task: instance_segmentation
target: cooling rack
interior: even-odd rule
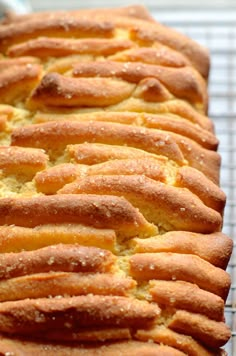
[[[146,5],[157,20],[182,32],[204,45],[210,50],[211,58],[211,71],[209,83],[209,94],[210,98],[209,115],[214,120],[216,133],[220,141],[219,151],[222,157],[221,181],[221,185],[228,198],[225,211],[224,226],[223,231],[234,239],[234,244],[236,244],[236,136],[236,3],[232,0],[225,1],[215,0],[214,2],[201,0],[198,0],[197,6],[191,2],[175,0],[170,1],[166,0],[152,1],[141,1]],[[236,356],[236,253],[234,252],[227,271],[231,274],[232,281],[232,285],[226,305],[226,310],[225,314],[227,323],[231,328],[232,332],[232,337],[226,346],[226,350],[229,356]],[[32,0],[32,5],[34,10],[47,10],[48,7],[56,9],[67,8],[89,7],[122,6],[133,3],[138,3],[139,1],[104,1],[89,0],[82,2],[75,0],[68,1],[64,0],[51,1],[45,0]]]

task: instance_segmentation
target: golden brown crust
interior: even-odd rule
[[[32,64],[31,63],[24,65],[22,64],[10,67],[6,67],[2,72],[1,70],[0,79],[0,93],[1,103],[12,103],[16,98],[25,99],[38,82],[40,78],[41,74],[41,66],[37,64]]]
[[[32,175],[39,171],[45,169],[47,164],[48,159],[47,155],[43,151],[43,150],[28,148],[1,146],[0,149],[0,168],[6,173],[28,175]]]
[[[146,239],[141,239],[135,238],[133,241],[134,251],[139,253],[152,252],[170,252],[196,255],[216,266],[226,270],[233,247],[233,241],[227,236],[221,232],[217,232],[209,235],[183,231],[172,231],[164,234]]]
[[[211,320],[206,317],[199,314],[195,314],[184,311],[178,310],[175,314],[170,322],[168,326],[172,329],[178,332],[190,335],[197,339],[204,344],[213,348],[217,348],[223,346],[229,339],[231,335],[230,330],[223,322],[218,322]]]
[[[50,149],[62,149],[69,144],[75,144],[87,142],[97,143],[114,144],[118,145],[139,148],[154,154],[164,155],[180,164],[184,162],[184,158],[178,146],[171,136],[162,131],[147,129],[139,127],[133,127],[128,125],[100,122],[69,122],[64,121],[62,122],[50,122],[45,124],[31,125],[14,130],[12,134],[12,145]]]
[[[180,187],[185,187],[198,196],[205,204],[213,209],[222,213],[225,207],[226,197],[223,191],[219,187],[206,177],[203,173],[196,170],[190,167],[182,167],[178,169],[176,179],[175,186]]]
[[[60,194],[94,194],[97,192],[102,195],[105,194],[114,196],[123,196],[134,206],[140,210],[147,220],[167,230],[191,230],[197,232],[208,233],[220,230],[222,222],[220,214],[210,208],[206,207],[197,197],[187,190],[182,188],[176,188],[153,180],[142,175],[132,175],[128,176],[122,175],[108,176],[102,175],[80,178],[73,182],[67,185],[58,192]]]
[[[144,24],[140,26],[136,20],[136,24],[131,29],[131,40],[139,41],[143,44],[150,44],[158,42],[176,50],[185,55],[191,62],[196,69],[201,73],[203,77],[207,78],[209,71],[209,52],[204,48],[200,46],[193,41],[181,34],[169,29],[168,27],[168,32],[166,26],[159,24],[152,26],[149,24]]]
[[[160,281],[156,280],[154,281],[150,281],[150,292],[152,296],[153,301],[157,302],[159,305],[163,305],[168,308],[183,309],[195,313],[202,312],[200,313],[207,316],[211,319],[218,321],[224,321],[224,301],[219,297],[214,294],[201,289],[197,285],[181,281]]]
[[[68,118],[74,121],[82,121],[86,120],[99,121],[118,122],[116,123],[141,125],[152,128],[158,128],[154,118],[161,116],[160,119],[170,120],[176,122],[176,120],[184,120],[184,124],[190,122],[197,126],[197,127],[203,135],[201,139],[200,138],[198,143],[204,146],[204,142],[209,140],[208,135],[213,143],[214,150],[216,149],[218,142],[213,133],[213,124],[207,116],[202,115],[196,111],[186,102],[178,100],[173,100],[162,103],[158,102],[149,103],[137,98],[131,98],[120,104],[110,107],[109,106],[105,112],[98,108],[94,111],[86,112],[80,112],[79,114],[64,112],[62,110],[55,112],[51,111],[47,112],[37,112],[34,121],[36,123],[51,121],[63,120],[63,119],[67,113]],[[122,106],[130,108],[127,110],[121,111]],[[202,132],[200,128],[209,132],[209,134]],[[196,129],[196,132],[192,139],[198,135]],[[180,132],[176,132],[177,133],[183,134],[183,136],[188,136]],[[184,130],[183,124],[180,129]],[[174,131],[176,130],[170,129],[169,131]]]
[[[197,342],[190,336],[185,335],[177,333],[169,329],[164,326],[158,326],[148,330],[138,330],[135,336],[138,340],[145,341],[153,340],[159,343],[174,347],[182,351],[188,355],[195,356],[220,356],[225,354],[220,350],[215,349],[211,351],[207,349]]]
[[[83,171],[82,167],[78,167],[70,163],[66,164],[67,163],[55,166],[41,172],[41,174],[36,174],[34,179],[36,187],[38,192],[41,192],[45,194],[54,194],[66,184],[73,182]],[[85,167],[85,171],[86,173],[86,165]]]
[[[70,107],[79,106],[84,106],[101,107],[115,104],[129,97],[134,89],[134,85],[119,80],[103,78],[80,78],[76,79],[63,76],[57,73],[49,73],[44,76],[40,84],[33,92],[28,104],[30,107],[34,108],[38,106],[56,106],[62,107],[66,106]]]
[[[52,342],[59,343],[65,342],[68,346],[68,343],[72,342],[72,347],[75,347],[75,350],[79,346],[73,343],[77,342],[83,342],[91,347],[97,344],[96,349],[99,345],[97,343],[103,344],[110,341],[116,341],[120,340],[124,342],[125,341],[127,342],[132,339],[131,331],[129,328],[125,328],[113,327],[115,328],[107,327],[108,328],[100,327],[96,327],[94,328],[86,328],[78,329],[74,332],[71,332],[70,329],[63,329],[63,333],[61,330],[54,330],[48,331],[46,335],[43,335],[45,341],[48,340]],[[40,343],[42,341],[38,340]]]
[[[110,228],[122,233],[126,237],[130,236],[142,235],[147,236],[155,233],[156,229],[154,225],[148,223],[145,219],[128,201],[123,198],[113,196],[89,195],[63,195],[53,196],[40,196],[32,198],[20,198],[16,199],[6,198],[0,200],[0,221],[1,225],[5,224],[26,227],[34,227],[38,225],[54,223],[54,224],[67,223],[73,223],[82,224],[99,228]]]
[[[110,251],[105,250],[92,247],[88,247],[76,245],[68,245],[58,244],[56,245],[42,248],[35,251],[26,251],[18,253],[6,253],[0,255],[0,279],[7,279],[22,276],[30,275],[36,273],[43,273],[52,271],[73,272],[84,272],[88,273],[109,272],[115,260],[115,258]]]
[[[111,56],[110,58],[112,61],[131,62],[140,62],[144,63],[164,66],[171,67],[183,67],[189,65],[190,63],[187,58],[182,55],[178,52],[166,46],[159,44],[155,44],[155,47],[140,47],[128,49],[125,51],[119,53],[119,52]]]
[[[210,179],[216,184],[219,184],[219,174],[221,162],[221,156],[216,152],[202,148],[202,147],[192,140],[177,134],[173,133],[172,136],[175,140],[184,156],[188,162],[189,166],[191,166],[202,172]]]
[[[139,280],[150,280],[154,279],[167,280],[177,280],[184,281],[196,284],[201,288],[217,295],[225,300],[228,294],[230,285],[230,276],[223,270],[214,266],[195,255],[187,255],[176,253],[163,253],[154,253],[136,254],[130,257],[130,272],[131,276]]]
[[[21,277],[13,278],[6,280],[0,281],[0,302],[9,301],[20,300],[29,298],[32,299],[48,297],[65,296],[63,297],[71,296],[75,296],[91,294],[98,295],[107,295],[128,296],[134,288],[136,284],[136,282],[130,278],[125,278],[122,276],[118,276],[110,274],[98,273],[81,273],[61,272],[39,273],[36,274],[28,275]]]
[[[108,56],[120,51],[123,51],[134,46],[133,42],[128,40],[100,39],[99,38],[93,39],[81,39],[83,40],[71,39],[53,38],[45,37],[41,37],[18,44],[13,46],[8,49],[7,53],[10,57],[29,56],[35,56],[40,58],[53,57],[61,57],[70,55],[75,54],[84,54],[101,55]]]
[[[77,178],[85,176],[104,175],[118,175],[122,171],[123,175],[135,175],[133,174],[145,175],[155,180],[165,182],[167,177],[163,164],[163,160],[147,158],[143,159],[127,159],[129,158],[121,160],[113,160],[89,167],[81,165],[63,164],[50,168],[36,174],[35,179],[35,183],[38,191],[47,194],[54,194],[65,185],[71,183]]]
[[[17,66],[22,65],[24,66],[28,64],[32,64],[39,63],[39,59],[35,58],[37,57],[26,56],[28,57],[24,56],[26,57],[12,58],[0,58],[0,70],[4,70],[4,69],[9,67],[10,66]]]
[[[143,125],[148,128],[153,128],[160,129],[173,132],[189,138],[195,141],[202,146],[207,149],[216,150],[218,146],[218,141],[216,137],[212,133],[207,130],[201,128],[197,125],[182,119],[183,118],[178,118],[173,119],[167,116],[163,118],[156,115],[148,114],[150,115],[144,114],[142,116],[143,121]]]
[[[110,109],[108,106],[107,110],[113,111],[123,112],[127,111],[136,112],[144,112],[154,114],[162,114],[164,113],[173,114],[188,120],[199,125],[200,126],[212,132],[214,131],[214,126],[212,121],[208,118],[199,112],[194,109],[190,104],[183,100],[172,99],[172,100],[163,103],[159,102],[146,102],[138,98],[131,98],[117,105],[112,106]]]
[[[186,119],[175,116],[170,116],[166,113],[159,114],[152,114],[129,112],[113,112],[95,111],[97,112],[66,114],[66,117],[71,121],[98,121],[111,122],[130,125],[142,126],[153,129],[160,129],[164,131],[168,131],[185,136],[195,141],[203,147],[212,150],[216,150],[218,146],[218,141],[215,135],[207,130],[200,127],[198,124],[190,122],[186,117]],[[65,113],[42,112],[38,111],[34,117],[34,123],[38,124],[41,123],[45,123],[51,121],[60,121],[65,120]]]
[[[0,132],[4,132],[6,130],[8,121],[13,117],[14,111],[12,107],[8,105],[1,105],[0,103]]]
[[[65,244],[79,244],[85,246],[91,246],[109,250],[113,252],[116,251],[116,235],[114,230],[110,229],[97,229],[91,226],[80,225],[76,224],[50,224],[46,225],[42,225],[31,228],[15,226],[1,226],[0,233],[0,253],[19,252],[25,250],[30,251],[39,249],[46,246],[55,245],[62,243]]]
[[[147,102],[163,102],[171,100],[173,97],[172,95],[157,78],[143,78],[139,83],[135,91],[134,90],[133,97],[135,97],[140,98]]]
[[[132,83],[138,83],[142,80],[150,77],[158,79],[172,93],[177,97],[186,99],[193,104],[202,105],[204,110],[206,110],[207,100],[205,83],[197,72],[190,67],[180,68],[171,68],[148,64],[145,64],[141,62],[127,62],[123,63],[110,61],[95,61],[97,62],[79,63],[74,65],[73,75],[76,77],[94,77],[98,76],[103,77],[117,77]]]
[[[39,340],[38,342],[29,340],[21,340],[13,338],[6,338],[5,336],[0,338],[0,352],[4,353],[11,352],[13,356],[21,356],[23,351],[25,356],[30,356],[33,354],[37,353],[43,356],[53,356],[56,354],[59,356],[115,356],[113,355],[121,356],[128,352],[130,356],[156,356],[157,354],[161,356],[183,356],[185,354],[171,347],[151,343],[135,341],[123,341],[111,343],[103,343],[93,345],[77,344],[46,343],[45,341]],[[117,327],[116,333],[120,333]]]
[[[179,33],[156,22],[154,22],[147,10],[142,7],[136,7],[132,6],[128,8],[115,9],[98,9],[78,11],[36,14],[28,16],[16,16],[9,19],[6,33],[4,34],[16,41],[17,37],[19,38],[22,32],[25,36],[27,34],[26,30],[23,26],[19,30],[12,33],[11,27],[16,20],[20,23],[25,23],[29,28],[33,26],[34,30],[27,38],[37,37],[35,35],[45,35],[42,30],[47,26],[42,26],[47,18],[48,25],[46,35],[52,37],[53,30],[59,37],[71,37],[75,35],[81,36],[81,29],[84,30],[86,22],[91,20],[91,14],[94,21],[106,21],[109,13],[109,24],[130,31],[132,40],[144,43],[160,43],[180,52],[189,59],[189,60],[206,79],[208,77],[209,67],[209,55],[206,49],[201,46],[187,37]],[[84,19],[85,24],[78,26],[79,30],[75,33],[75,24],[67,24],[65,20],[61,23],[61,28],[57,22],[60,18],[64,19],[69,16],[76,23]],[[107,24],[107,36],[111,35],[111,29]],[[95,31],[91,31],[89,36],[93,36]],[[96,29],[99,34],[101,30],[98,26]],[[69,34],[63,29],[63,24]]]
[[[155,159],[148,158],[142,159],[134,159],[114,160],[102,163],[103,164],[94,165],[88,169],[87,174],[92,176],[93,175],[113,175],[111,174],[118,175],[122,171],[122,175],[145,175],[150,178],[154,180],[165,182],[167,177],[166,178],[166,173],[164,170],[164,164],[165,160],[161,158],[158,161],[158,157]]]
[[[87,295],[67,298],[55,298],[27,299],[19,301],[7,302],[0,303],[0,331],[5,333],[26,335],[30,336],[34,333],[46,332],[52,330],[59,330],[65,326],[65,323],[69,323],[71,331],[81,328],[99,327],[101,324],[105,327],[113,326],[122,327],[138,327],[151,325],[159,315],[160,311],[157,305],[146,302],[124,297],[110,296]]]
[[[90,165],[99,164],[107,161],[114,160],[138,158],[142,159],[143,158],[149,158],[154,159],[157,157],[160,159],[160,157],[146,151],[132,147],[127,146],[111,145],[107,144],[91,143],[81,143],[83,144],[68,145],[66,149],[66,155],[68,155],[72,161],[75,161],[76,163]],[[165,156],[161,156],[164,160],[165,160]]]
[[[4,51],[11,45],[19,43],[29,39],[45,35],[49,37],[61,37],[68,38],[76,36],[81,37],[110,37],[113,35],[114,27],[111,22],[103,21],[105,22],[93,20],[86,18],[73,18],[66,16],[62,18],[51,17],[45,21],[45,19],[30,19],[27,21],[20,22],[16,27],[14,23],[3,26],[0,29],[0,50]]]

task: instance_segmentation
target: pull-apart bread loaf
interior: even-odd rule
[[[225,197],[219,186],[220,157],[216,151],[218,143],[211,120],[207,116],[207,83],[209,60],[207,51],[195,42],[154,21],[143,7],[136,6],[118,9],[88,10],[64,12],[50,12],[5,18],[0,25],[0,141],[0,336],[0,355],[26,355],[118,355],[139,356],[164,355],[172,356],[188,355],[197,356],[224,355],[222,347],[231,336],[224,318],[224,305],[230,286],[230,278],[226,270],[232,249],[232,240],[221,232]]]

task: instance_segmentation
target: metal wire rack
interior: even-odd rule
[[[211,56],[211,72],[209,84],[209,90],[210,102],[209,115],[213,120],[215,124],[216,134],[220,141],[219,151],[222,157],[221,185],[228,198],[225,211],[224,226],[223,231],[234,239],[234,244],[236,244],[236,130],[236,14],[236,5],[233,0],[229,0],[226,7],[224,2],[217,1],[212,4],[211,1],[199,0],[197,5],[190,2],[174,0],[168,1],[157,1],[145,0],[141,2],[146,5],[157,20],[186,34],[204,45],[210,50]],[[231,328],[232,332],[232,337],[226,346],[226,350],[229,356],[236,356],[236,252],[234,252],[227,271],[231,274],[232,282],[232,287],[226,305],[226,310],[225,314],[227,323]],[[34,10],[46,10],[48,7],[57,9],[62,8],[119,6],[127,5],[127,1],[112,1],[112,5],[109,1],[101,1],[89,0],[84,3],[77,1],[69,1],[61,0],[48,2],[48,0],[43,0],[39,2],[36,0],[31,0]],[[129,4],[134,3],[138,3],[138,1],[129,1]]]

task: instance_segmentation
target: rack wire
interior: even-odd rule
[[[221,186],[228,198],[225,213],[223,232],[230,236],[234,239],[236,245],[236,120],[236,10],[236,5],[234,0],[227,0],[227,8],[225,2],[217,1],[212,5],[211,1],[203,0],[198,0],[198,7],[190,2],[184,1],[172,0],[158,1],[158,5],[155,0],[146,0],[142,1],[149,9],[155,18],[159,21],[186,34],[205,46],[210,50],[211,58],[211,71],[209,83],[209,95],[210,99],[209,116],[213,119],[215,126],[216,134],[220,141],[219,151],[222,157],[221,182]],[[226,346],[226,350],[229,356],[236,356],[236,252],[234,252],[231,259],[228,269],[232,279],[232,286],[226,304],[225,316],[227,324],[231,327],[232,333],[232,337]],[[127,1],[102,1],[88,0],[84,3],[76,1],[71,1],[59,0],[55,2],[46,0],[31,0],[34,10],[46,10],[48,7],[57,9],[66,8],[118,6],[127,5]],[[130,0],[129,4],[139,2]]]

